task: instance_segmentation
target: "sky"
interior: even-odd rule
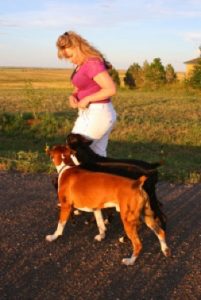
[[[0,66],[66,68],[72,67],[67,61],[59,60],[57,56],[56,41],[59,35],[70,30],[76,31],[102,52],[116,69],[126,69],[133,63],[143,64],[145,60],[152,62],[154,58],[160,58],[164,66],[171,63],[176,72],[185,70],[184,62],[195,58],[200,55],[199,47],[201,43],[201,0],[90,0],[36,0],[32,1],[22,0],[0,0]]]

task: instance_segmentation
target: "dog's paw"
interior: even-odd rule
[[[133,256],[129,257],[131,258],[123,258],[122,261],[123,264],[129,266],[129,265],[133,265],[134,264],[137,257]]]
[[[124,236],[123,236],[119,238],[119,242],[122,243],[126,242],[125,241]]]
[[[78,215],[76,216],[81,215],[81,212],[79,210],[75,209],[74,211],[74,215]]]
[[[127,243],[129,240],[127,236],[125,235],[124,235],[120,237],[119,240],[120,243]]]
[[[105,234],[99,234],[94,237],[95,240],[100,242],[101,241],[105,238]]]
[[[171,256],[171,252],[170,248],[166,247],[168,248],[163,249],[163,252],[164,256],[169,257]]]
[[[51,242],[57,239],[58,236],[55,236],[53,233],[52,235],[48,235],[45,237],[46,241]]]
[[[107,217],[104,221],[104,224],[107,225],[110,223],[108,218]]]

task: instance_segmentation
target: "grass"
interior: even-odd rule
[[[152,161],[164,160],[164,164],[160,169],[160,179],[175,182],[196,183],[201,181],[201,105],[201,91],[187,90],[182,83],[152,91],[118,89],[117,95],[112,99],[118,114],[117,124],[111,135],[108,150],[109,155],[119,157],[127,157]],[[38,171],[52,172],[52,167],[44,153],[44,144],[64,143],[66,135],[70,132],[77,113],[68,107],[68,96],[72,89],[69,79],[71,70],[35,69],[0,69],[0,105],[1,109],[0,120],[0,169],[16,169],[29,172]],[[26,123],[30,116],[39,118],[40,123],[30,126]]]

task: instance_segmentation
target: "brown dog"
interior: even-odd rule
[[[51,235],[46,235],[46,240],[50,242],[53,241],[62,235],[65,225],[69,218],[72,208],[75,208],[87,211],[94,211],[109,207],[115,207],[120,214],[126,234],[131,241],[133,246],[133,255],[129,258],[125,258],[121,261],[127,265],[132,265],[138,256],[142,247],[137,231],[140,218],[143,214],[146,225],[155,233],[159,240],[161,247],[161,249],[165,256],[170,256],[170,251],[165,240],[165,233],[162,228],[158,225],[154,217],[153,211],[151,209],[149,199],[146,192],[142,188],[146,177],[142,176],[137,180],[135,180],[105,173],[93,172],[88,171],[76,166],[72,166],[71,156],[72,150],[67,146],[56,146],[51,149],[47,150],[48,155],[50,156],[59,174],[58,181],[58,195],[61,206],[60,217],[56,231]],[[101,228],[104,234],[105,229]]]

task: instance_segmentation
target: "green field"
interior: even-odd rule
[[[175,85],[166,87],[153,91],[131,90],[120,88],[113,100],[114,105],[118,114],[118,120],[115,128],[111,135],[108,150],[109,156],[142,159],[152,162],[153,161],[163,160],[164,164],[160,169],[160,179],[175,182],[196,183],[201,181],[201,91],[187,90],[180,82]],[[26,172],[40,171],[51,172],[53,168],[44,153],[44,147],[46,143],[52,145],[56,143],[64,143],[66,135],[70,132],[77,113],[68,107],[68,97],[72,88],[70,81],[71,70],[55,69],[14,69],[0,68],[0,169],[15,169]],[[30,127],[28,121],[33,117],[39,121]]]

